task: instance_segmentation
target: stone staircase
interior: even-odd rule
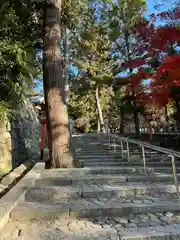
[[[71,169],[58,169],[44,170],[40,178],[36,180],[35,186],[28,190],[22,200],[12,211],[10,221],[5,228],[0,239],[5,240],[36,240],[45,240],[50,239],[63,240],[67,239],[78,240],[121,240],[131,239],[138,240],[148,240],[152,239],[163,240],[171,240],[180,239],[180,203],[177,197],[173,180],[171,164],[164,155],[153,151],[146,152],[147,158],[147,174],[144,173],[143,163],[140,149],[130,145],[130,151],[131,161],[127,161],[126,152],[123,153],[125,157],[121,160],[121,151],[118,145],[115,153],[113,148],[109,149],[107,139],[100,141],[97,135],[89,134],[90,135],[78,136],[73,138],[77,158],[82,164],[83,168]]]

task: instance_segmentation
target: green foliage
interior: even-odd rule
[[[141,19],[142,15],[141,15],[144,11],[146,8],[146,1],[144,0],[122,0],[117,3],[116,3],[113,1],[111,1],[109,15],[110,24],[110,28],[112,36],[115,36],[116,38],[120,36],[119,33],[123,34],[121,33],[128,31]]]
[[[25,12],[18,10],[18,6],[19,1],[12,2],[10,1],[1,1],[0,6],[0,71],[0,111],[1,119],[3,119],[5,115],[9,116],[11,110],[15,108],[21,98],[26,92],[26,90],[34,86],[34,78],[40,74],[40,64],[39,60],[36,55],[36,49],[34,46],[35,39],[31,38],[29,30],[29,26],[26,21],[22,17]],[[33,24],[32,22],[31,28]]]
[[[112,87],[107,85],[103,85],[102,87],[101,85],[100,92],[100,102],[102,110],[105,116],[106,112],[107,114],[108,112],[111,107],[111,101],[114,95],[114,92]]]
[[[88,7],[88,0],[62,0],[62,21],[63,25],[69,28],[74,29],[77,27],[75,26],[81,22],[79,21],[82,21],[84,13]]]
[[[68,105],[69,112],[70,116],[74,119],[82,118],[83,117],[89,119],[95,119],[96,117],[96,113],[95,96],[95,92],[90,89],[84,92],[82,91],[76,91],[70,92],[70,97]]]
[[[76,81],[76,87],[74,83],[70,93],[70,96],[68,106],[70,116],[74,119],[79,119],[84,118],[88,121],[94,122],[97,121],[97,109],[95,95],[95,90],[93,85],[93,87],[88,85],[88,87],[84,85],[78,84]],[[102,110],[105,116],[108,111],[110,107],[110,105],[111,99],[113,95],[113,88],[103,84],[100,89],[100,101]],[[72,81],[73,82],[74,78]]]
[[[72,55],[72,59],[77,59],[72,63],[78,68],[79,72],[79,80],[77,81],[72,80],[72,89],[69,104],[69,112],[73,112],[74,118],[79,118],[84,117],[92,121],[97,121],[97,110],[95,94],[96,85],[99,84],[99,92],[101,108],[103,113],[106,114],[108,110],[109,106],[113,93],[112,87],[111,87],[106,84],[112,83],[113,77],[111,72],[111,68],[112,62],[109,54],[110,44],[108,37],[107,30],[107,25],[105,25],[105,22],[98,22],[95,16],[95,10],[91,5],[85,11],[84,17],[77,27],[75,32],[73,32],[73,38],[71,42],[71,45],[75,50]],[[101,14],[101,18],[103,18],[103,12]]]

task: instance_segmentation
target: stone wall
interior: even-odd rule
[[[5,123],[0,123],[0,175],[2,175],[10,171],[10,170],[26,160],[33,158],[38,158],[40,150],[40,144],[41,130],[40,125],[38,119],[38,114],[33,107],[32,103],[28,99],[24,99],[17,107],[13,115],[11,122],[6,121]]]
[[[5,173],[11,170],[12,162],[12,155],[11,151],[12,149],[12,145],[10,129],[11,129],[10,124],[7,120],[5,123],[0,123],[0,176],[4,173]]]

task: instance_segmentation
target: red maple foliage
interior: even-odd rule
[[[142,60],[138,58],[132,61],[130,61],[124,64],[125,68],[138,69],[138,73],[130,77],[130,83],[128,91],[134,91],[137,101],[137,103],[146,104],[155,102],[161,105],[167,104],[170,98],[171,88],[175,86],[180,88],[180,56],[168,56],[168,49],[169,45],[177,44],[180,40],[180,29],[174,25],[165,26],[157,29],[154,26],[153,22],[155,18],[159,18],[166,20],[173,20],[180,19],[180,8],[177,8],[172,11],[164,12],[152,17],[153,21],[142,21],[133,28],[133,32],[134,32],[140,47],[146,46],[147,54]],[[156,55],[159,59],[161,65],[156,67],[155,72],[148,74],[143,70],[144,64],[149,62],[149,58],[152,58]],[[147,87],[142,87],[142,81],[149,78],[153,80],[151,82]],[[165,57],[161,57],[159,56],[163,53]]]
[[[124,69],[128,68],[133,69],[131,68],[136,68],[143,65],[144,63],[145,65],[145,60],[141,58],[137,59],[135,59],[127,62],[122,65],[122,66]]]
[[[151,49],[152,47],[160,50],[166,50],[167,46],[169,43],[173,44],[178,41],[180,40],[180,29],[179,29],[175,27],[162,27],[157,29],[155,34],[154,35],[151,40],[151,46],[150,44]]]

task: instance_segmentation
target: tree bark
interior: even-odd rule
[[[101,129],[100,124],[99,118],[98,116],[97,127],[97,132],[99,133]]]
[[[99,94],[99,89],[97,85],[96,87],[95,95],[96,99],[96,103],[98,112],[98,116],[100,124],[100,128],[102,132],[105,132],[104,126],[104,122],[103,118],[102,111],[100,103]]]
[[[164,105],[165,111],[166,124],[166,128],[167,132],[170,132],[169,119],[168,113],[168,109],[167,105]]]
[[[72,156],[69,152],[69,141],[68,118],[67,107],[64,100],[64,83],[62,75],[60,43],[61,39],[61,0],[47,0],[44,11],[44,32],[45,30],[44,39],[43,66],[43,72],[44,92],[46,108],[47,128],[49,143],[49,161],[54,168],[65,168],[73,166]]]
[[[176,123],[177,131],[180,132],[180,105],[178,99],[175,99],[176,113]]]
[[[124,132],[124,114],[123,109],[120,114],[120,130],[119,130],[122,135]]]
[[[139,120],[138,113],[136,108],[137,108],[136,102],[134,99],[133,103],[134,107],[134,115],[135,129],[136,135],[138,138],[140,134],[139,127]]]
[[[65,38],[64,51],[64,57],[65,67],[64,71],[65,85],[65,101],[66,105],[68,102],[69,86],[69,31],[67,27],[65,25],[64,34]]]

